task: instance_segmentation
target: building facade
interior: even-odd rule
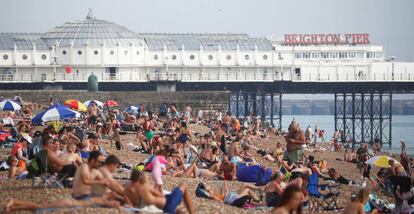
[[[312,82],[323,81],[414,81],[414,63],[384,60],[384,47],[369,44],[368,34],[332,35],[287,35],[283,38],[255,38],[245,34],[175,34],[135,33],[117,24],[96,18],[89,14],[85,19],[68,22],[45,33],[0,33],[0,82],[20,82],[24,83],[37,82],[86,82],[91,74],[97,75],[99,82],[139,82],[162,81],[201,82],[261,82],[284,81]]]

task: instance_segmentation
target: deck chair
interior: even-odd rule
[[[341,209],[337,204],[339,193],[340,195],[339,188],[340,185],[319,185],[319,175],[316,173],[312,173],[310,177],[309,178],[308,190],[309,196],[309,213],[319,212],[319,210],[326,211],[337,211]],[[322,191],[327,190],[327,192],[322,194],[321,189]]]
[[[62,176],[58,176],[51,174],[48,170],[48,161],[47,159],[48,155],[48,151],[44,149],[45,150],[41,150],[31,162],[28,168],[29,174],[29,175],[32,179],[32,187],[53,188],[64,188],[63,181],[63,180],[67,178],[66,174]]]
[[[383,180],[378,177],[377,175],[373,174],[372,173],[371,177],[376,183],[376,185],[373,191],[381,195],[386,195],[387,193],[386,186]]]

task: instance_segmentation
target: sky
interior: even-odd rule
[[[371,44],[383,45],[387,56],[395,56],[398,61],[414,61],[414,0],[282,0],[141,0],[3,0],[0,4],[0,32],[45,32],[70,20],[83,19],[91,7],[95,17],[120,24],[138,33],[152,32],[153,33],[247,33],[252,36],[280,36],[291,33],[369,33]]]

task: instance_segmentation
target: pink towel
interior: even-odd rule
[[[159,185],[163,185],[162,176],[162,170],[161,163],[158,157],[160,156],[155,157],[157,158],[153,158],[152,162],[151,160],[152,166],[152,170],[151,175],[153,179],[155,184]],[[165,158],[164,159],[165,161]]]

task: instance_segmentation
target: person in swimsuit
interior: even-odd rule
[[[172,190],[170,194],[164,196],[157,190],[152,187],[149,183],[145,174],[142,172],[134,169],[131,174],[130,182],[125,188],[124,194],[128,197],[131,203],[130,205],[135,206],[141,208],[147,205],[154,205],[158,208],[163,210],[163,212],[168,213],[176,213],[177,206],[184,200],[187,210],[190,214],[194,214],[195,210],[193,206],[190,193],[186,184],[182,184]]]

